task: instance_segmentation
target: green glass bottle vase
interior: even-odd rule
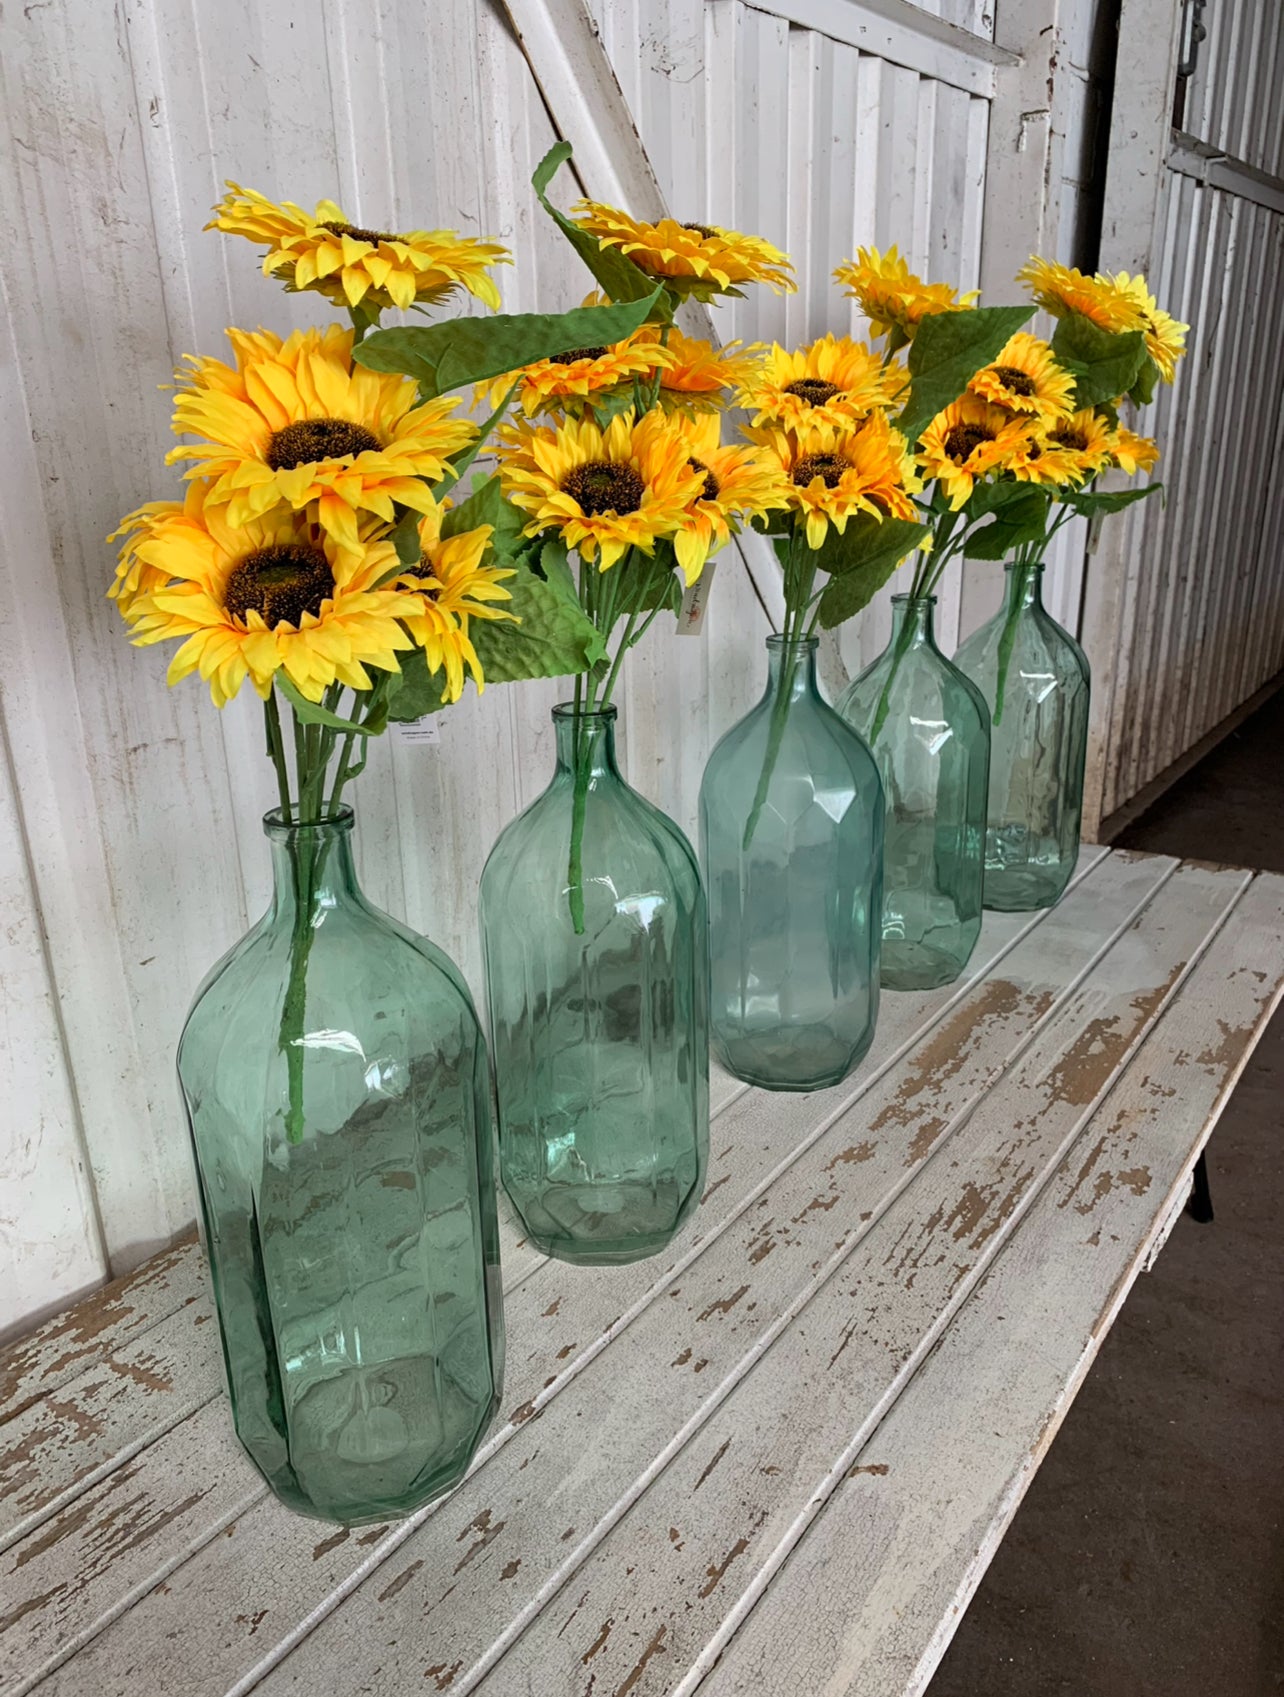
[[[269,912],[205,979],[189,1014],[178,1050],[178,1070],[195,1152],[201,1207],[236,1431],[256,1467],[282,1502],[304,1513],[350,1525],[405,1515],[459,1482],[498,1403],[502,1380],[503,1328],[487,1058],[483,1034],[462,976],[441,951],[368,903],[357,885],[351,853],[352,813],[347,808],[321,824],[294,826],[268,814],[275,887]]]
[[[710,906],[712,1042],[717,1058],[732,1075],[763,1088],[804,1092],[839,1083],[862,1060],[872,1040],[878,1012],[884,798],[876,765],[863,739],[822,699],[816,682],[816,639],[767,638],[769,673],[767,689],[759,704],[717,744],[709,759],[700,791],[701,854]]]
[[[481,879],[482,931],[499,1115],[501,1179],[532,1241],[549,1256],[584,1265],[626,1263],[658,1253],[672,1240],[699,1201],[707,1166],[709,1129],[707,920],[703,891],[693,851],[678,826],[626,784],[616,763],[614,706],[586,712],[565,704],[554,709],[556,766],[549,788],[500,834]]]
[[[976,687],[938,650],[933,631],[935,596],[893,596],[893,631],[887,650],[854,680],[838,704],[839,713],[860,732],[873,751],[883,783],[885,814],[881,982],[886,989],[919,990],[948,984],[961,975],[980,932],[990,731],[988,708]]]
[[[980,690],[990,708],[992,723],[984,898],[986,907],[1007,912],[1049,908],[1061,897],[1071,877],[1079,851],[1090,693],[1089,663],[1078,643],[1046,612],[1041,599],[1042,562],[1008,565],[1005,607],[958,648],[954,662]]]

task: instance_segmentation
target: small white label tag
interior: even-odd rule
[[[712,580],[716,567],[716,560],[708,559],[700,576],[695,582],[684,590],[677,622],[677,635],[696,635],[700,633],[708,603]]]
[[[400,742],[424,746],[435,746],[440,744],[441,738],[440,714],[431,714],[414,721],[396,722],[393,727],[394,733]]]

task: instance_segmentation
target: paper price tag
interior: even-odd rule
[[[684,591],[677,622],[677,635],[699,635],[704,619],[717,561],[711,559],[706,562],[700,577]]]
[[[396,722],[393,726],[394,734],[400,742],[422,746],[435,746],[441,743],[441,730],[440,715],[431,714],[414,721]]]

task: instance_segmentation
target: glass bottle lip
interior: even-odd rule
[[[306,836],[318,837],[334,833],[348,834],[354,826],[355,816],[352,807],[345,804],[333,812],[318,820],[297,823],[286,819],[281,808],[274,809],[265,814],[262,822],[265,835],[274,840],[299,840]]]
[[[618,712],[617,706],[613,702],[604,706],[598,705],[591,710],[576,706],[574,702],[562,702],[552,708],[552,717],[555,723],[579,721],[585,723],[610,724],[616,720]]]
[[[891,599],[892,605],[910,605],[933,606],[937,605],[937,596],[933,594],[927,594],[915,595],[907,592],[892,595]]]
[[[1043,559],[1024,563],[1013,561],[1005,562],[1005,571],[1010,574],[1016,572],[1032,572],[1043,573],[1046,563]]]
[[[819,644],[818,637],[811,635],[795,638],[786,636],[780,633],[772,633],[765,638],[767,648],[772,651],[791,652],[799,654],[816,652]]]

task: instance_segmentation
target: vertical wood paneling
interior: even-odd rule
[[[37,899],[16,802],[14,776],[7,739],[0,737],[0,1099],[7,1105],[0,1124],[0,1168],[6,1176],[0,1200],[0,1253],[8,1274],[0,1284],[0,1336],[93,1288],[106,1275],[90,1175],[85,1157],[52,978],[44,951]]]

